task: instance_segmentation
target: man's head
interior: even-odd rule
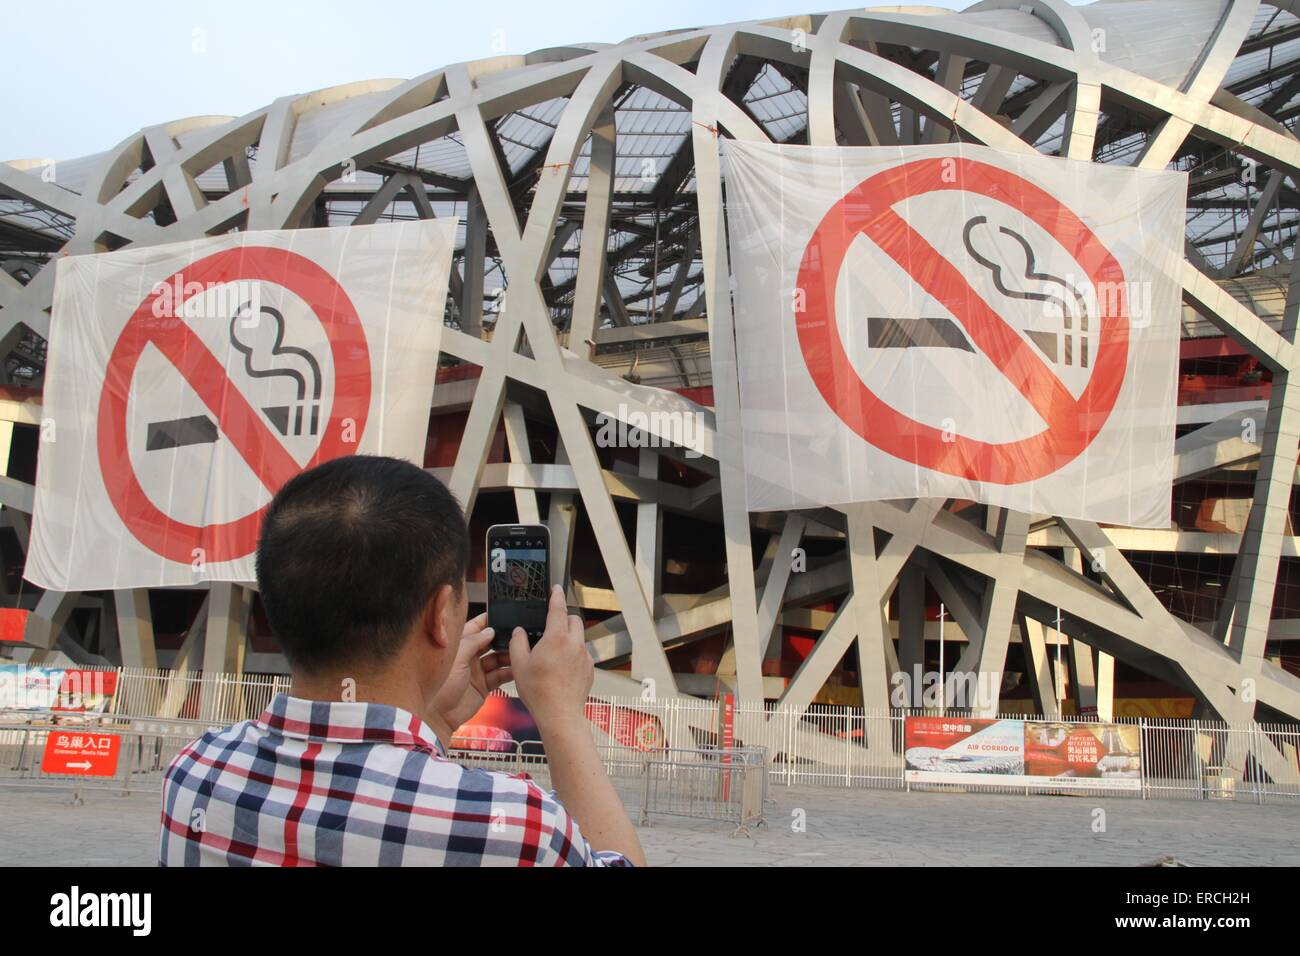
[[[411,463],[392,458],[357,455],[332,460],[295,476],[275,494],[262,526],[255,567],[262,601],[271,626],[297,676],[323,677],[349,673],[374,674],[400,663],[420,668],[422,683],[439,684],[452,664],[466,618],[465,576],[470,550],[465,522],[455,498],[438,480]]]

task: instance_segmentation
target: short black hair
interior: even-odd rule
[[[388,457],[355,455],[334,459],[298,474],[275,494],[263,521],[256,557],[256,572],[262,603],[272,629],[291,665],[310,673],[348,664],[381,663],[395,654],[426,605],[444,584],[461,593],[469,558],[469,538],[458,501],[440,481],[412,463]]]

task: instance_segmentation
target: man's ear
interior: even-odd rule
[[[423,618],[423,629],[425,636],[439,648],[448,648],[452,642],[451,624],[452,614],[456,605],[456,594],[451,585],[441,585],[426,606]]]

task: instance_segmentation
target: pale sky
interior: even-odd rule
[[[617,42],[630,36],[688,27],[810,12],[818,7],[795,0],[532,0],[394,0],[372,3],[338,0],[210,0],[200,3],[189,0],[44,0],[34,3],[0,0],[5,49],[0,59],[0,85],[7,101],[6,122],[0,125],[0,159],[69,159],[107,149],[143,127],[195,115],[243,115],[281,96],[371,78],[407,78],[456,62],[583,41]],[[931,5],[963,9],[969,0],[929,0]]]

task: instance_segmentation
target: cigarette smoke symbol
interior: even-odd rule
[[[244,371],[252,378],[287,377],[294,381],[296,388],[296,402],[290,405],[263,407],[262,411],[283,437],[304,435],[317,435],[320,428],[320,405],[323,382],[319,364],[308,350],[284,344],[285,323],[282,314],[272,307],[262,306],[259,312],[267,314],[275,325],[275,337],[270,349],[270,362],[287,357],[299,360],[305,365],[306,373],[293,368],[254,367],[254,356],[260,349],[240,341],[238,329],[255,327],[256,321],[242,321],[251,311],[251,302],[244,302],[232,317],[229,330],[230,343],[244,358]],[[149,423],[147,427],[146,451],[177,448],[189,445],[215,443],[219,436],[218,424],[205,414],[183,418]],[[311,396],[308,400],[308,378],[311,379]]]
[[[296,383],[296,402],[292,409],[294,413],[293,435],[303,435],[304,409],[310,408],[310,421],[307,434],[315,436],[318,432],[322,379],[319,364],[308,350],[283,344],[285,324],[282,314],[271,306],[262,305],[261,313],[268,315],[275,326],[275,338],[270,350],[271,361],[284,356],[296,357],[306,364],[312,383],[311,401],[307,401],[307,376],[293,368],[255,368],[254,356],[257,349],[242,342],[239,337],[240,319],[251,310],[251,302],[246,302],[236,312],[231,321],[229,333],[232,346],[243,355],[245,372],[252,378],[288,377]],[[291,406],[278,406],[262,409],[284,436],[289,435],[288,420]],[[249,328],[257,323],[243,322],[242,327]]]
[[[1089,320],[1086,297],[1065,279],[1036,270],[1036,256],[1028,240],[1021,234],[1006,226],[1000,226],[999,232],[1015,241],[1024,257],[1023,274],[1019,278],[1043,284],[1037,290],[1011,288],[1004,279],[1004,270],[1001,264],[978,251],[972,241],[972,234],[976,226],[987,224],[987,216],[975,216],[966,223],[963,230],[963,240],[967,253],[978,263],[991,272],[994,284],[998,291],[1009,298],[1049,303],[1059,312],[1063,322],[1063,348],[1062,365],[1073,365],[1074,341],[1079,340],[1079,367],[1088,367],[1088,342]],[[1026,332],[1051,361],[1057,362],[1056,334],[1031,331]],[[1060,294],[1052,287],[1060,287]]]

